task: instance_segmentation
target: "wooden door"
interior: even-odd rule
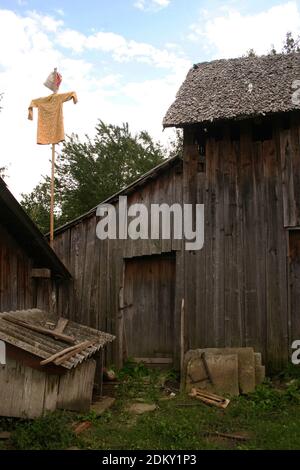
[[[128,357],[133,358],[147,358],[151,361],[159,363],[159,358],[172,358],[173,354],[174,320],[175,290],[175,256],[170,256],[161,255],[157,256],[150,256],[126,260],[125,268],[124,291],[124,302],[127,307],[124,311],[124,323],[126,348]]]

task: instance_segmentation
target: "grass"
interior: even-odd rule
[[[226,410],[209,407],[185,395],[178,394],[173,400],[162,400],[162,381],[166,382],[171,388],[176,376],[172,372],[163,377],[156,371],[150,371],[144,367],[129,365],[121,371],[118,378],[122,383],[117,389],[115,406],[99,417],[94,412],[87,415],[77,415],[73,413],[56,412],[34,421],[0,420],[0,430],[9,430],[13,432],[10,441],[0,443],[0,448],[21,449],[65,449],[75,446],[81,449],[129,450],[134,449],[183,449],[187,450],[202,449],[300,449],[300,375],[297,370],[295,375],[293,371],[286,371],[273,381],[269,381],[258,387],[254,393],[234,398]],[[156,411],[137,416],[127,410],[128,404],[136,399],[151,403],[156,403],[158,407]],[[86,420],[92,422],[92,427],[78,436],[73,433],[72,423]],[[214,432],[245,435],[246,441],[239,441],[215,436]],[[196,406],[177,406],[183,403]]]

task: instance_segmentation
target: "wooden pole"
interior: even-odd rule
[[[185,345],[185,302],[183,297],[182,300],[181,305],[180,326],[180,388],[182,392],[184,388],[184,365]]]
[[[54,187],[55,167],[55,144],[52,144],[52,158],[51,179],[51,193],[50,214],[50,245],[53,249],[54,231]]]

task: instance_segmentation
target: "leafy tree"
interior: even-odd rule
[[[256,53],[254,49],[252,48],[250,48],[247,52],[247,57],[256,57]]]
[[[3,166],[4,167],[0,167],[0,177],[4,179],[7,175],[6,170],[7,172],[7,167]]]
[[[81,143],[77,136],[72,136],[65,144],[61,154],[58,158],[57,173],[60,195],[62,216],[62,220],[73,218],[87,210],[127,185],[152,168],[163,160],[163,150],[160,144],[154,143],[148,133],[144,131],[135,136],[130,133],[128,123],[121,126],[108,125],[100,120],[96,128],[96,135],[94,140],[88,139],[86,143]]]
[[[167,152],[168,158],[171,158],[177,156],[183,156],[183,131],[180,129],[176,129],[175,135],[175,139],[172,139],[169,143],[168,151]]]
[[[43,181],[38,184],[31,193],[27,194],[22,194],[21,204],[26,211],[35,222],[43,233],[49,232],[50,218],[50,177],[43,177]],[[59,205],[58,200],[58,193],[59,192],[55,191],[56,207],[54,217],[55,225],[60,221],[60,215],[57,209]]]
[[[300,52],[300,39],[299,35],[295,40],[293,37],[291,32],[287,32],[285,42],[283,46],[282,52],[287,54],[295,52]]]
[[[56,210],[55,208],[56,226],[60,225],[82,214],[124,187],[163,161],[165,152],[161,144],[154,141],[146,131],[133,135],[130,131],[127,123],[121,126],[105,124],[103,121],[99,121],[96,127],[96,134],[93,140],[87,136],[83,143],[76,134],[67,138],[60,153],[57,157],[56,167],[55,196]],[[47,232],[49,228],[50,194],[50,177],[44,177],[42,181],[38,184],[30,194],[23,194],[21,203],[26,210],[43,232]],[[171,143],[167,156],[172,156],[181,151],[182,147],[182,139],[178,133],[176,141]]]

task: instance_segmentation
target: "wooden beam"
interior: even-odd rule
[[[57,333],[62,334],[67,325],[69,321],[68,319],[61,317],[58,320],[58,321],[54,330],[53,331]]]
[[[139,363],[141,362],[147,364],[171,364],[173,363],[173,359],[172,357],[156,358],[157,357],[153,358],[147,357],[148,358],[139,357],[135,357],[131,360],[134,362]]]
[[[41,278],[50,279],[51,277],[51,270],[46,268],[33,268],[31,271],[31,277],[34,278]]]
[[[50,207],[50,244],[51,248],[53,248],[54,240],[54,198],[55,168],[55,144],[52,144],[52,150],[51,171],[51,183],[50,188],[51,186]]]
[[[180,326],[180,388],[182,392],[184,389],[184,366],[185,346],[185,301],[183,297],[182,300],[181,305]]]
[[[66,348],[50,356],[46,359],[41,361],[39,364],[43,366],[55,361],[57,359],[67,355],[67,354],[72,353],[71,357],[76,354],[83,349],[91,345],[91,341],[85,341],[81,343],[80,343],[68,348]],[[62,362],[64,362],[64,358]]]
[[[48,329],[35,325],[28,323],[12,317],[5,315],[5,316],[1,317],[7,321],[34,331],[53,337],[67,343],[73,344],[76,342],[75,341],[74,337],[67,336],[56,332],[53,330]]]
[[[97,341],[98,343],[98,339],[99,338],[87,341],[86,341],[77,345],[79,346],[73,350],[67,353],[55,360],[55,364],[58,365],[62,364],[65,361],[69,359],[75,355],[86,349],[91,346],[93,346]]]

